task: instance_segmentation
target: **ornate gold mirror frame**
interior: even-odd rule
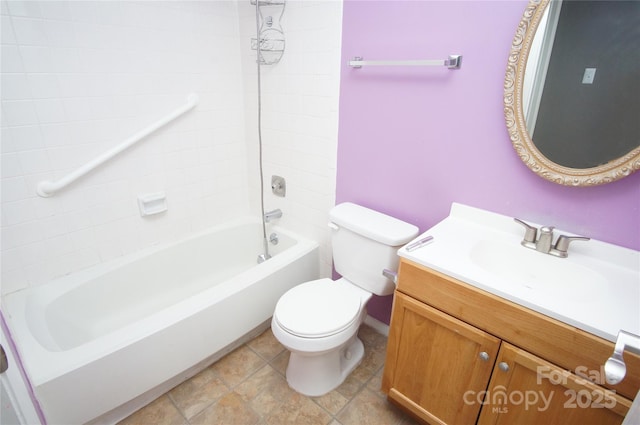
[[[543,178],[558,184],[570,186],[593,186],[613,182],[629,175],[640,169],[640,146],[621,157],[596,167],[581,169],[570,168],[556,164],[543,155],[534,144],[527,130],[526,125],[523,106],[523,82],[530,49],[539,23],[550,0],[530,0],[525,10],[514,37],[508,61],[504,85],[504,111],[507,127],[512,144],[520,158],[530,169]]]

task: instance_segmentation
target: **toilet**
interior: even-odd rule
[[[397,271],[398,261],[397,250],[419,234],[417,227],[376,211],[351,203],[342,203],[330,210],[330,222],[334,267],[343,278],[334,281],[328,278],[305,282],[287,291],[277,302],[271,323],[272,331],[277,340],[291,352],[286,372],[286,378],[290,387],[302,394],[309,396],[324,395],[339,386],[361,361],[364,355],[364,346],[356,334],[366,315],[366,304],[373,295],[391,295],[396,285],[382,274],[383,269]]]

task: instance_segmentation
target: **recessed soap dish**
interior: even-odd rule
[[[138,198],[138,203],[141,217],[158,214],[164,212],[168,209],[165,192],[157,192],[155,193],[139,195]]]

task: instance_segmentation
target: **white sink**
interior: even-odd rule
[[[573,302],[590,302],[597,303],[598,299],[594,299],[590,295],[599,288],[604,288],[607,283],[607,278],[599,272],[589,267],[573,262],[569,262],[549,255],[545,255],[530,249],[514,247],[505,243],[486,240],[481,240],[473,246],[469,254],[471,261],[484,270],[511,281],[515,285],[520,285],[527,290],[533,292],[543,291],[543,295],[568,297]]]
[[[404,248],[399,251],[400,256],[434,269],[494,294],[614,342],[620,329],[640,335],[640,252],[595,240],[574,242],[570,245],[568,258],[560,258],[520,246],[525,230],[513,218],[458,204],[452,204],[451,215],[416,239],[431,235],[434,242],[410,252]],[[569,232],[556,229],[555,234],[574,235]]]

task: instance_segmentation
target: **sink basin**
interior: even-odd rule
[[[448,217],[415,239],[433,236],[433,242],[413,251],[399,250],[400,256],[438,271],[481,289],[514,302],[611,341],[615,342],[619,329],[640,335],[640,252],[595,240],[578,241],[570,245],[568,258],[560,258],[533,250],[522,246],[523,228],[510,217],[454,203]],[[569,232],[556,229],[555,234],[574,235]]]
[[[488,272],[509,280],[515,285],[519,285],[526,290],[539,292],[543,291],[544,295],[553,296],[569,297],[573,302],[597,303],[599,301],[591,296],[597,289],[607,286],[607,278],[592,268],[549,255],[545,255],[533,250],[515,247],[508,244],[487,240],[481,240],[473,246],[469,254],[471,261],[481,268]]]

